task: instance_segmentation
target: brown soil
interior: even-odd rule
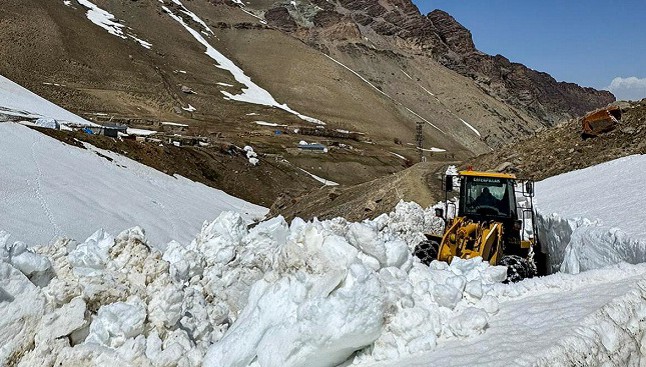
[[[313,218],[326,219],[341,217],[351,221],[359,221],[392,211],[400,200],[416,202],[422,206],[427,207],[443,199],[441,187],[441,173],[445,171],[447,165],[454,162],[444,163],[420,163],[400,172],[368,182],[350,187],[324,187],[300,197],[281,196],[271,208],[270,216],[282,215],[288,220],[298,217],[308,220]]]
[[[584,168],[618,158],[634,154],[646,154],[646,99],[638,103],[621,103],[623,114],[622,120],[614,130],[596,137],[584,140],[581,136],[581,124],[579,120],[572,120],[555,128],[538,133],[533,137],[517,143],[509,145],[492,153],[476,157],[467,161],[471,165],[479,169],[494,170],[498,167],[506,166],[504,171],[515,173],[519,176],[540,180],[549,177],[574,170]]]

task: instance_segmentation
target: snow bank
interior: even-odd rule
[[[60,142],[38,132],[20,125],[11,123],[0,123],[0,166],[3,170],[0,179],[0,230],[5,230],[31,245],[48,243],[58,236],[87,238],[93,229],[101,227],[109,232],[114,233],[137,222],[148,230],[147,236],[156,244],[164,244],[171,240],[188,241],[199,229],[203,219],[217,216],[222,210],[232,210],[242,213],[245,220],[249,222],[263,217],[268,210],[206,186],[181,177],[170,176],[114,153],[86,145],[87,149],[80,149]]]
[[[6,232],[1,237],[5,251],[0,258],[2,301],[0,305],[12,317],[4,318],[1,339],[8,342],[10,335],[20,335],[3,346],[0,362],[16,361],[23,365],[66,364],[221,366],[246,366],[250,364],[269,366],[325,366],[343,363],[357,351],[356,361],[382,360],[433,348],[439,340],[463,338],[486,331],[490,315],[497,313],[497,304],[488,294],[506,275],[506,268],[492,267],[478,259],[454,262],[451,266],[439,262],[431,269],[413,259],[410,249],[422,233],[417,232],[427,213],[415,204],[400,203],[395,212],[364,223],[350,223],[342,219],[308,222],[296,219],[289,226],[280,216],[249,228],[240,214],[224,211],[214,222],[206,223],[190,243],[173,241],[164,246],[150,243],[139,226],[113,237],[100,229],[81,244],[64,238],[49,246],[37,246],[30,250],[20,243],[8,245]]]
[[[617,366],[642,365],[646,359],[643,337],[645,333],[644,311],[646,307],[646,295],[645,288],[646,264],[630,265],[625,263],[576,275],[558,273],[547,277],[535,278],[512,284],[494,284],[489,293],[497,303],[499,311],[490,317],[485,333],[461,339],[441,341],[435,349],[429,352],[420,351],[417,355],[396,360],[355,364],[362,367],[413,366],[573,366]]]
[[[550,264],[553,271],[559,270],[574,273],[598,268],[623,261],[634,264],[646,261],[646,213],[643,209],[643,204],[635,195],[643,190],[646,167],[646,155],[633,155],[581,170],[571,172],[550,178],[536,184],[538,217],[539,238],[550,256]]]
[[[10,316],[0,319],[0,364],[37,365],[79,364],[83,365],[218,366],[327,366],[340,364],[361,366],[474,365],[526,364],[557,365],[576,360],[592,365],[605,362],[617,364],[638,363],[642,357],[642,336],[646,331],[643,312],[646,308],[646,265],[623,264],[575,276],[562,273],[509,285],[500,283],[506,278],[506,267],[493,267],[480,259],[454,260],[452,264],[433,262],[429,268],[411,256],[411,248],[438,223],[431,210],[401,202],[394,212],[359,224],[340,219],[306,222],[296,219],[289,225],[280,216],[249,228],[240,214],[224,211],[213,222],[206,222],[190,242],[151,243],[139,226],[113,236],[100,229],[81,244],[64,238],[49,246],[27,247],[20,243],[9,244],[7,233],[0,234],[0,313]]]

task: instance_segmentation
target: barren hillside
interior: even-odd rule
[[[581,122],[576,118],[554,128],[539,132],[534,136],[522,141],[514,143],[488,154],[482,155],[465,161],[478,168],[493,170],[498,168],[515,173],[519,176],[540,180],[563,173],[592,166],[597,164],[633,154],[646,154],[646,99],[640,102],[620,103],[624,115],[614,130],[596,137],[584,140],[581,136]]]
[[[158,0],[121,1],[97,0],[4,0],[0,17],[0,74],[86,118],[101,123],[125,123],[131,127],[158,130],[161,122],[187,124],[183,135],[209,138],[215,150],[219,147],[251,145],[261,156],[260,168],[250,166],[241,155],[237,164],[217,153],[200,153],[198,148],[164,158],[167,172],[180,172],[266,206],[284,190],[294,197],[320,184],[307,172],[342,185],[354,185],[394,173],[419,161],[415,135],[417,122],[423,123],[424,147],[435,152],[425,155],[430,162],[463,160],[533,133],[561,118],[608,103],[612,95],[554,81],[550,76],[477,52],[469,33],[446,13],[434,12],[424,17],[409,0],[268,1],[252,0],[247,2]],[[328,153],[305,152],[297,148],[300,141],[328,146]],[[128,147],[112,147],[136,157],[139,151],[171,150],[148,146]],[[238,182],[257,182],[262,193],[246,191]],[[282,163],[298,174],[284,176]]]

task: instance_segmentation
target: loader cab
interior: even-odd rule
[[[517,219],[517,209],[516,198],[514,189],[515,177],[507,174],[499,174],[484,172],[468,171],[460,172],[460,198],[458,212],[458,216],[468,218],[475,221],[495,220],[505,222]]]

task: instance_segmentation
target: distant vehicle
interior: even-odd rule
[[[441,208],[435,213],[447,222],[443,235],[426,234],[427,240],[419,244],[414,253],[424,262],[429,263],[434,260],[451,262],[454,257],[467,258],[481,257],[493,265],[508,265],[508,280],[516,281],[542,273],[544,266],[544,258],[535,235],[535,217],[533,207],[534,186],[531,180],[519,180],[511,174],[467,170],[458,172],[457,178],[460,184],[459,201],[456,216],[449,221]],[[444,182],[446,197],[453,188],[455,175],[447,175]],[[519,206],[516,198],[517,194],[529,198],[524,206]]]

